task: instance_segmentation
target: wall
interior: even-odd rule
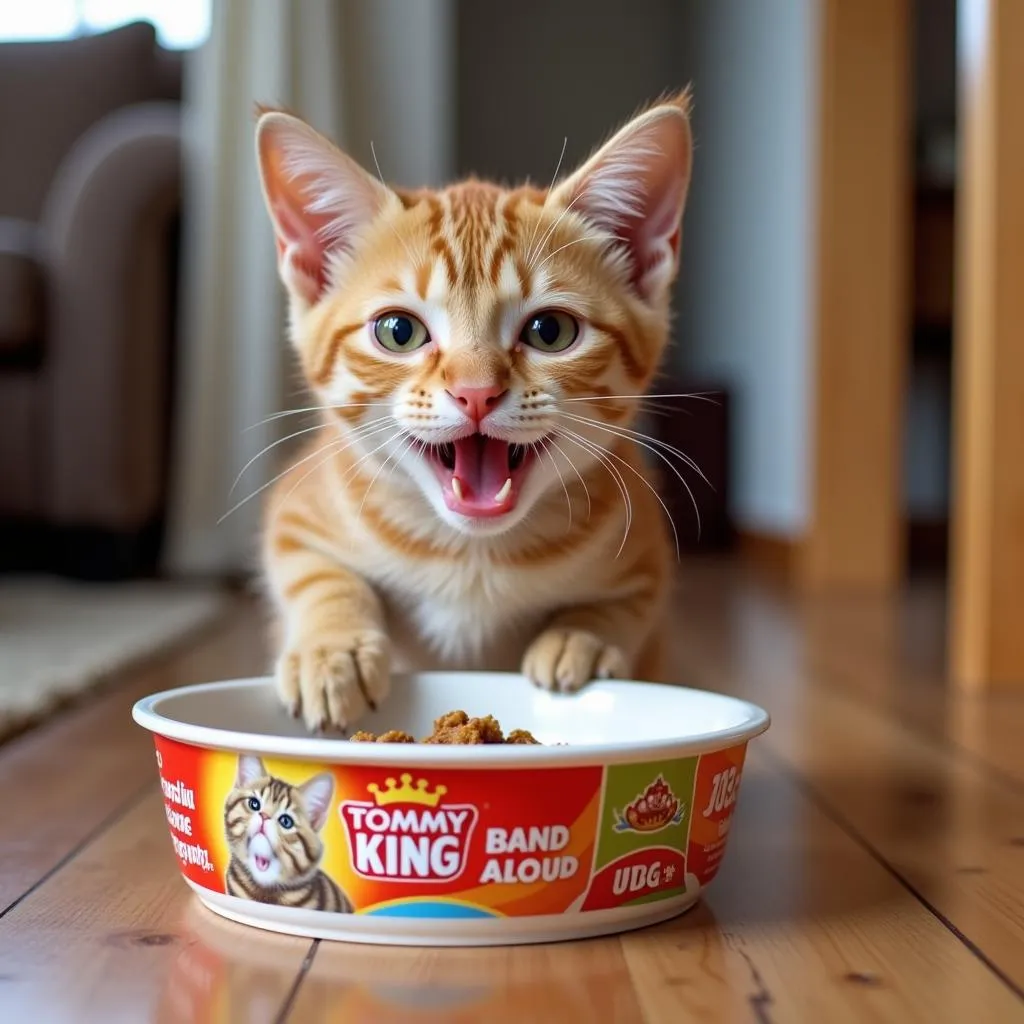
[[[681,367],[727,383],[735,392],[731,487],[734,521],[742,529],[793,537],[804,531],[808,516],[808,443],[811,332],[813,199],[810,195],[815,148],[814,125],[816,4],[811,0],[689,0],[683,19],[684,61],[692,70],[695,93],[695,175],[684,229],[680,300]]]
[[[530,179],[547,187],[554,173],[563,141],[568,138],[562,172],[581,160],[639,107],[665,90],[685,85],[686,71],[679,58],[679,0],[557,0],[515,0],[474,0],[458,4],[457,141],[459,171],[510,181]]]
[[[416,4],[405,0],[373,0],[372,6],[365,0],[344,0],[335,4],[339,29],[338,50],[341,77],[342,136],[350,153],[370,170],[374,171],[374,150],[385,180],[401,186],[439,185],[452,176],[454,169],[454,88],[456,0],[432,0]]]

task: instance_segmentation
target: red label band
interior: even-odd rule
[[[704,756],[649,764],[508,770],[436,769],[417,771],[360,766],[329,766],[199,749],[157,736],[156,745],[167,822],[183,875],[197,885],[219,893],[304,909],[423,917],[524,916],[599,910],[695,894],[714,877],[722,860],[740,781],[746,745]]]

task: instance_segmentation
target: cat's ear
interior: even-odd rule
[[[656,105],[626,124],[573,174],[553,190],[547,202],[572,209],[596,227],[618,238],[630,261],[633,284],[644,297],[650,299],[660,292],[671,280],[677,270],[682,216],[690,181],[692,161],[692,138],[689,115],[690,100],[688,91]]]
[[[254,755],[240,755],[238,765],[236,779],[236,788],[243,788],[251,785],[260,778],[265,778],[267,773],[261,759]]]
[[[320,831],[326,820],[334,790],[334,779],[329,773],[320,773],[298,787],[310,821],[315,831]]]
[[[302,120],[280,111],[262,112],[256,127],[257,158],[264,198],[275,233],[280,276],[291,294],[309,304],[315,303],[327,288],[330,256],[348,250],[358,236],[394,194]]]

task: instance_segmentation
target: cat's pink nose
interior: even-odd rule
[[[507,392],[507,388],[497,384],[483,387],[457,386],[448,389],[448,393],[469,418],[478,423],[496,407]]]

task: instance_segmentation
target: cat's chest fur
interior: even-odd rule
[[[526,573],[499,569],[485,556],[470,553],[454,565],[407,567],[406,571],[376,581],[387,608],[390,634],[398,664],[403,668],[424,670],[434,668],[483,668],[510,671],[518,670],[526,645],[537,635],[551,609],[546,607]]]

